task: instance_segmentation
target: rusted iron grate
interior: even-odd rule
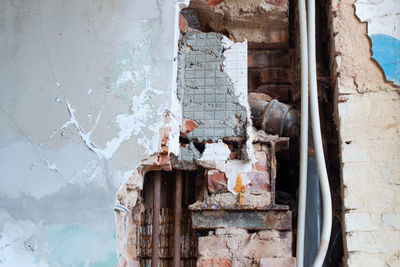
[[[155,173],[152,180],[153,186],[152,196],[153,198],[152,208],[148,207],[142,212],[140,224],[138,229],[139,233],[139,263],[141,267],[159,266],[161,267],[196,266],[197,256],[196,238],[195,233],[192,227],[191,215],[188,206],[190,204],[191,192],[192,187],[189,175],[182,175],[182,171],[176,171],[173,180],[166,177],[161,177],[161,173]],[[161,186],[161,184],[174,183],[175,179],[175,192],[171,192],[171,188],[167,186]],[[158,219],[154,220],[155,218],[153,212],[155,206],[160,207]],[[170,199],[173,198],[174,202],[164,201],[168,203],[160,203],[162,199]],[[157,249],[159,253],[153,253],[153,248]],[[165,207],[165,205],[170,205],[175,207]],[[180,249],[175,251],[175,247]],[[154,237],[157,239],[153,242]],[[159,233],[154,233],[154,230]]]

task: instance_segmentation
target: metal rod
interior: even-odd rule
[[[181,231],[182,209],[182,172],[179,170],[176,171],[175,194],[174,219],[174,236],[173,259],[173,267],[180,267],[181,237]]]
[[[184,179],[183,177],[184,181],[184,206],[189,205],[190,200],[189,191],[189,181],[190,177],[189,176],[189,172],[185,172]]]
[[[159,249],[159,240],[160,224],[159,220],[160,216],[160,206],[161,184],[161,172],[155,172],[154,176],[153,185],[153,210],[152,243],[152,255],[151,266],[153,267],[158,267],[159,257],[158,253]]]

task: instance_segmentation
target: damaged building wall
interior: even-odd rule
[[[179,57],[178,96],[181,100],[182,106],[183,118],[187,118],[197,122],[198,127],[188,134],[188,138],[200,141],[215,140],[233,136],[245,138],[247,134],[245,130],[247,119],[246,105],[240,104],[237,94],[247,95],[247,70],[246,66],[247,62],[247,42],[238,47],[239,43],[235,45],[223,35],[215,33],[206,33],[188,32],[182,38]],[[239,86],[238,82],[234,85],[235,80],[240,82],[240,88],[241,92],[237,93],[235,89]],[[235,55],[228,55],[227,51]],[[228,73],[234,67],[232,71]]]
[[[114,266],[117,262],[114,206],[116,193],[122,184],[130,177],[139,161],[158,151],[159,128],[174,116],[174,74],[176,69],[173,62],[177,38],[175,25],[177,14],[175,4],[180,1],[72,1],[59,0],[55,1],[0,1],[0,44],[1,48],[0,79],[0,171],[0,266]],[[116,206],[122,210],[126,207]]]
[[[396,82],[379,59],[375,58],[376,44],[372,37],[372,47],[367,33],[374,34],[374,30],[384,28],[390,31],[396,28],[398,21],[392,20],[390,15],[398,5],[398,1],[375,1],[333,0],[329,6],[332,44],[331,48],[332,66],[332,79],[335,84],[337,125],[340,133],[342,170],[345,256],[344,263],[350,266],[399,266],[400,232],[400,197],[400,103],[399,88],[385,80],[385,73],[387,79]],[[387,50],[387,56],[395,63],[391,66],[399,70],[398,51],[392,54]],[[381,68],[372,60],[371,55],[379,62]],[[385,27],[374,27],[381,24]],[[365,20],[369,23],[359,22]]]
[[[182,119],[179,142],[179,154],[171,153],[170,148],[177,140],[171,140],[169,125],[161,129],[161,152],[144,159],[127,182],[118,193],[118,202],[127,209],[117,211],[117,237],[120,250],[120,266],[130,266],[143,265],[158,259],[163,265],[172,260],[172,251],[176,252],[177,246],[167,245],[172,239],[171,233],[175,234],[176,225],[166,233],[164,226],[170,217],[178,211],[162,201],[161,213],[169,214],[165,220],[164,215],[152,217],[159,208],[158,196],[162,196],[171,191],[171,183],[178,187],[182,176],[196,184],[193,202],[181,204],[178,193],[168,199],[183,206],[184,212],[191,212],[191,226],[196,232],[195,239],[190,240],[198,250],[195,257],[198,266],[266,266],[273,264],[293,265],[295,260],[292,256],[292,214],[288,206],[275,204],[275,183],[277,163],[275,153],[280,150],[288,150],[289,138],[269,135],[262,131],[254,131],[251,123],[247,92],[247,42],[233,42],[221,34],[213,32],[200,32],[188,26],[184,20],[180,24],[182,34],[179,43],[177,90],[177,96],[182,108]],[[181,243],[181,253],[187,258],[180,258],[187,264],[193,260],[188,258],[185,243]],[[164,181],[168,175],[172,180],[159,186],[157,181]],[[154,253],[157,242],[159,237],[161,248],[158,253]],[[187,224],[181,223],[181,229],[187,228]],[[158,223],[161,229],[158,235],[157,228]],[[187,238],[181,235],[181,240]]]
[[[355,5],[356,7],[356,14],[362,22],[368,22],[368,32],[371,42],[372,56],[378,63],[383,70],[387,80],[393,82],[395,85],[400,86],[400,17],[400,3],[395,0],[386,0],[378,2],[363,0],[358,0]]]
[[[288,0],[273,0],[257,1],[247,0],[213,1],[191,0],[190,7],[195,9],[202,27],[201,31],[207,31],[211,30],[217,32],[223,33],[231,39],[236,41],[240,41],[248,40],[250,48],[259,47],[280,48],[287,47],[289,42],[289,33],[288,28],[289,24],[288,17],[288,10],[289,4]]]

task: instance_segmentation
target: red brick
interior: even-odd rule
[[[254,155],[256,160],[255,165],[254,163],[253,168],[254,170],[263,171],[267,171],[267,157],[265,152],[261,151],[255,151]]]
[[[198,252],[200,256],[205,257],[213,258],[224,255],[224,254],[228,253],[228,249],[226,240],[223,239],[218,237],[212,236],[205,236],[207,237],[202,237],[198,239]]]
[[[197,267],[231,267],[231,260],[229,259],[199,259],[197,262]]]
[[[181,33],[186,33],[188,29],[188,21],[182,16],[184,15],[179,14],[179,28]]]
[[[262,258],[260,261],[260,267],[295,267],[296,265],[296,259],[293,257],[289,257],[285,258]]]
[[[158,154],[151,155],[151,156],[141,162],[141,165],[145,167],[146,167],[147,170],[161,170],[170,171],[172,170],[172,166],[170,158],[171,157],[167,154],[158,153]]]
[[[280,51],[276,53],[259,53],[249,54],[248,57],[248,66],[249,68],[276,67],[289,67],[290,63],[290,59],[289,54],[286,49],[285,51]]]
[[[161,146],[167,145],[169,138],[169,134],[171,131],[171,127],[163,127],[161,128],[160,129],[161,142]]]
[[[231,152],[229,157],[230,157],[231,160],[238,159],[239,153],[237,152]]]
[[[257,70],[253,70],[249,69],[248,74],[248,89],[249,91],[253,91],[257,89],[260,85],[259,76],[259,71]]]
[[[268,192],[270,189],[270,182],[269,173],[265,171],[252,171],[247,173],[246,174],[246,175],[250,182],[248,185],[248,187],[247,191],[251,193],[259,194],[264,192]]]
[[[250,42],[248,44],[248,48],[251,49],[285,49],[289,48],[289,33],[287,29],[280,29],[278,30],[271,30],[267,32],[265,37],[267,41],[265,42],[260,43]]]
[[[292,232],[288,231],[265,230],[257,233],[254,238],[250,238],[248,242],[242,251],[242,255],[248,258],[259,259],[272,257],[286,257],[288,258],[292,256]]]
[[[146,167],[147,170],[161,170],[161,168],[158,164],[158,156],[159,155],[155,154],[150,156],[149,157],[141,162],[141,165],[145,167]]]
[[[185,118],[182,121],[182,125],[180,131],[184,134],[186,135],[198,127],[198,123],[196,121]]]
[[[205,0],[209,6],[214,7],[218,5],[219,4],[225,0]]]
[[[288,69],[271,68],[267,68],[260,71],[260,81],[262,84],[271,83],[289,83],[289,73]]]
[[[288,9],[289,3],[288,5],[288,0],[266,0],[266,3],[269,4],[275,5],[284,8],[284,11],[287,11]]]
[[[211,193],[216,193],[221,191],[225,191],[227,188],[227,179],[225,175],[225,173],[215,170],[208,170],[207,172],[208,184],[208,188]]]
[[[252,42],[248,42],[248,49],[258,49],[262,50],[267,49],[285,49],[289,48],[289,41],[287,38],[287,40],[280,42],[264,42],[260,43]]]
[[[171,157],[167,154],[159,154],[158,161],[158,165],[165,171],[170,171],[172,170],[172,166],[170,158]]]

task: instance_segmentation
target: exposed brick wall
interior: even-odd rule
[[[290,59],[289,49],[270,49],[267,47],[259,47],[256,49],[250,49],[248,52],[248,86],[249,92],[264,93],[269,95],[273,98],[275,98],[282,102],[288,103],[290,100],[290,92],[292,80],[291,76]]]
[[[227,228],[223,229],[218,229],[211,235],[199,238],[198,243],[198,247],[199,259],[197,263],[197,267],[210,266],[220,267],[225,266],[258,266],[285,267],[294,266],[295,258],[292,257],[292,235],[291,231],[266,230],[255,233],[248,233],[246,230],[237,228]]]
[[[198,267],[217,266],[221,267],[226,266],[263,266],[290,267],[294,266],[295,260],[292,256],[292,232],[290,227],[285,230],[281,228],[266,230],[254,230],[250,232],[245,229],[230,227],[225,228],[219,228],[208,232],[208,235],[199,237],[198,242]],[[250,181],[247,186],[241,185],[240,190],[243,190],[239,198],[239,203],[237,203],[237,198],[229,193],[222,193],[227,191],[227,180],[225,174],[221,171],[209,169],[205,171],[208,182],[208,191],[213,196],[209,196],[208,200],[222,198],[226,198],[222,204],[226,206],[236,202],[235,206],[246,205],[260,208],[271,204],[270,197],[272,187],[270,173],[270,162],[271,158],[268,146],[264,144],[256,143],[254,146],[254,151],[255,161],[251,170],[242,174]],[[261,197],[269,202],[260,202],[259,197]]]
[[[354,266],[400,266],[399,252],[400,248],[400,232],[399,228],[400,204],[400,97],[395,87],[385,81],[381,70],[371,58],[370,42],[367,36],[367,25],[361,22],[355,15],[354,0],[332,0],[329,6],[329,14],[332,43],[331,50],[332,62],[332,79],[334,83],[336,94],[336,114],[341,142],[342,179],[343,189],[344,219],[345,265]]]

